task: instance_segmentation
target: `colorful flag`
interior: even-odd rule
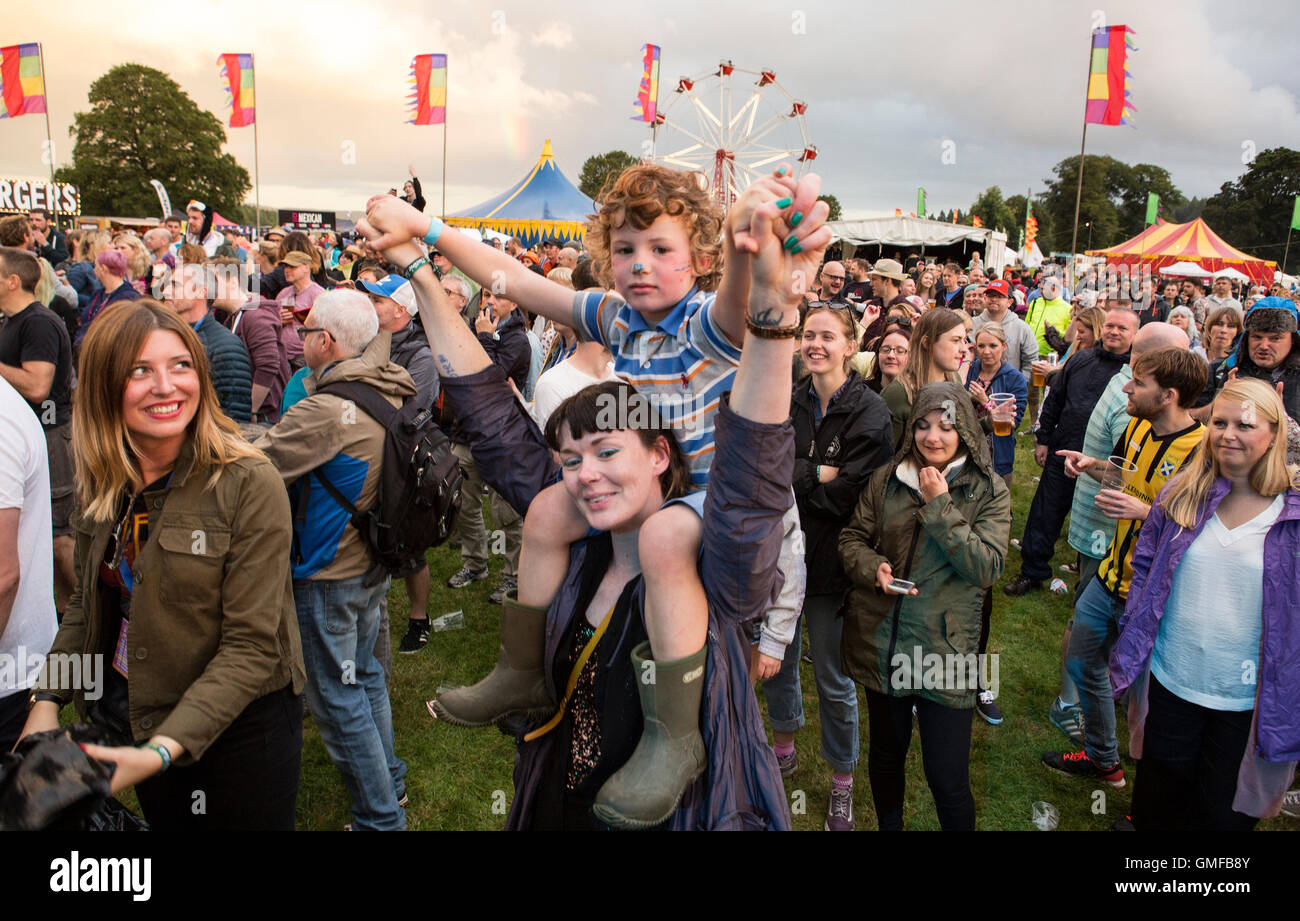
[[[1150,225],[1155,223],[1158,217],[1159,196],[1155,193],[1148,193],[1148,198],[1145,219],[1145,224]]]
[[[983,222],[981,217],[977,216],[973,216],[972,221],[972,226],[979,228],[983,227]]]
[[[637,112],[631,119],[651,123],[655,123],[657,112],[657,100],[659,85],[660,61],[660,46],[645,43],[642,50],[643,73],[634,106]]]
[[[926,191],[922,186],[918,191],[917,206],[916,215],[924,219],[926,212]]]
[[[1300,195],[1297,195],[1295,201],[1291,225],[1291,229],[1300,229]]]
[[[1024,236],[1024,246],[1028,247],[1033,245],[1036,240],[1038,225],[1037,219],[1032,214],[1032,204],[1027,205],[1027,213]]]
[[[27,114],[46,113],[46,105],[39,43],[29,43],[0,48],[0,118],[15,117]]]
[[[412,108],[412,118],[409,123],[417,125],[445,124],[446,93],[447,87],[447,54],[420,54],[413,58],[411,69],[411,79],[414,89],[408,98]]]
[[[229,53],[219,55],[220,73],[228,96],[227,103],[230,107],[229,127],[243,127],[254,124],[255,118],[253,57],[251,53]]]
[[[1093,33],[1085,118],[1085,123],[1112,125],[1124,124],[1133,125],[1134,107],[1130,100],[1130,73],[1127,68],[1128,52],[1137,50],[1129,36],[1134,32],[1125,25],[1097,28]]]

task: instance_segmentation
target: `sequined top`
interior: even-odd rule
[[[597,657],[594,651],[581,672],[569,704],[569,711],[572,721],[570,754],[566,776],[566,789],[571,792],[577,790],[597,764],[601,755],[601,727],[595,696]],[[576,628],[567,658],[567,669],[571,671],[585,646],[597,630],[583,617]]]

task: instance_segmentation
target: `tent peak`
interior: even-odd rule
[[[541,161],[554,160],[554,156],[552,150],[551,141],[549,138],[545,140],[543,149],[539,158]]]

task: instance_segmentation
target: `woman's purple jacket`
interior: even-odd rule
[[[1283,511],[1265,537],[1261,648],[1257,679],[1256,718],[1258,727],[1256,752],[1265,761],[1279,763],[1300,760],[1300,577],[1300,491],[1289,489],[1285,495]],[[1204,507],[1199,511],[1194,529],[1183,529],[1165,516],[1161,504],[1167,489],[1162,491],[1143,525],[1132,558],[1132,575],[1125,613],[1119,624],[1120,636],[1110,658],[1110,673],[1116,699],[1140,677],[1149,663],[1171,589],[1174,572],[1190,544],[1197,538],[1231,487],[1222,476],[1215,481]]]
[[[782,516],[791,503],[794,450],[792,423],[759,424],[733,414],[724,398],[715,419],[715,458],[704,511],[700,574],[709,605],[706,675],[700,727],[709,758],[705,774],[691,786],[667,824],[671,830],[790,830],[790,815],[782,781],[748,674],[749,646],[741,624],[762,616],[784,583],[777,564],[783,532]],[[558,468],[540,431],[509,389],[503,370],[493,365],[470,376],[441,379],[446,398],[461,424],[482,478],[522,515],[536,495],[555,481]],[[571,548],[569,571],[547,615],[545,656],[548,691],[558,701],[562,690],[553,686],[554,664],[561,651],[557,648],[572,618],[583,615],[577,604],[587,541],[580,541]],[[530,828],[539,777],[556,734],[548,734],[518,747],[514,794],[506,829]],[[633,616],[644,616],[644,581],[639,578],[632,598]]]

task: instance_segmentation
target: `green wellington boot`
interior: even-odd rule
[[[707,647],[683,659],[667,662],[651,660],[649,642],[643,642],[631,652],[644,719],[643,733],[631,758],[603,784],[592,808],[598,818],[614,828],[642,829],[661,824],[673,813],[688,786],[706,769],[707,753],[699,730],[701,702],[704,688]]]
[[[519,605],[512,590],[504,599],[500,632],[500,642],[497,665],[489,675],[471,687],[453,689],[428,704],[438,719],[462,727],[480,727],[492,724],[521,712],[531,718],[546,718],[553,714],[555,706],[547,694],[544,667],[544,632],[547,608]]]

